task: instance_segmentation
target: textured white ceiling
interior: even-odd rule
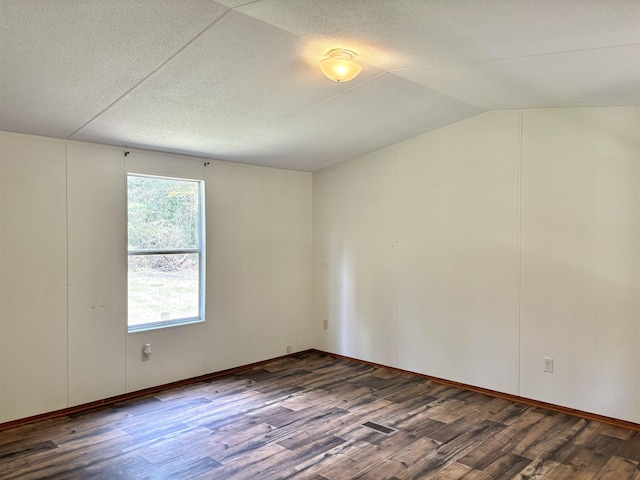
[[[226,9],[217,3],[208,1],[154,2],[142,0],[77,1],[59,0],[2,0],[0,4],[0,129],[66,138],[124,95],[224,13]]]
[[[518,108],[528,108],[557,106],[640,105],[640,45],[585,50],[488,61],[436,66],[429,68],[402,71],[395,74],[446,95],[456,98],[483,109]]]
[[[305,171],[317,170],[490,109],[603,105],[640,105],[640,0],[217,0],[0,0],[0,130],[154,149]],[[356,49],[365,68],[355,81],[339,85],[321,76],[316,60],[334,46]]]

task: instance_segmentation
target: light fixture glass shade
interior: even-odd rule
[[[324,56],[319,62],[320,67],[325,76],[334,81],[339,82],[345,82],[354,79],[362,70],[362,66],[353,60],[358,56],[355,52],[344,49],[332,49],[324,55]]]

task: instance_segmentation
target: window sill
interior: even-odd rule
[[[205,320],[200,318],[194,318],[190,319],[183,319],[167,321],[130,326],[128,328],[128,333],[131,334],[141,333],[153,330],[157,330],[188,325],[204,323]]]

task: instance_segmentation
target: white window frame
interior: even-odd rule
[[[126,176],[127,188],[127,235],[129,234],[128,227],[128,212],[129,208],[128,195],[128,177],[139,177],[169,180],[194,182],[198,184],[198,212],[199,216],[198,239],[198,247],[194,249],[161,249],[127,250],[127,258],[134,256],[185,254],[198,254],[199,264],[199,313],[197,317],[191,317],[157,321],[136,325],[130,325],[128,308],[129,290],[129,279],[127,273],[127,323],[128,333],[134,333],[196,323],[201,323],[205,321],[206,263],[206,250],[205,245],[206,239],[205,216],[205,181],[200,179],[127,172]]]

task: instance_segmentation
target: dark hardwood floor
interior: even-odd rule
[[[313,352],[279,360],[233,375],[90,411],[28,425],[0,432],[0,479],[9,479],[289,479],[326,480],[361,479],[581,479],[640,480],[640,432],[583,419],[443,385],[415,375]],[[362,425],[367,422],[392,428],[390,435]]]

